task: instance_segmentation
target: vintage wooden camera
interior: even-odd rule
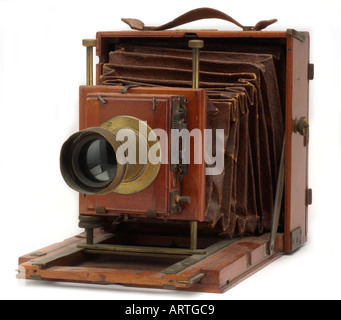
[[[97,40],[84,40],[83,44],[87,49],[87,85],[80,87],[80,131],[73,134],[62,146],[60,159],[62,175],[68,185],[79,193],[79,226],[85,229],[85,233],[55,246],[21,257],[19,278],[126,285],[211,292],[222,292],[273,260],[302,246],[307,240],[307,207],[311,201],[311,192],[307,185],[307,169],[309,136],[308,113],[308,83],[313,77],[313,65],[309,63],[309,34],[291,29],[282,32],[260,31],[276,20],[262,21],[254,27],[245,27],[217,10],[202,8],[187,13],[161,27],[145,27],[141,20],[124,19],[135,31],[113,32],[97,32]],[[238,24],[244,31],[185,30],[164,31],[182,24],[204,18],[219,18]],[[96,85],[93,85],[92,56],[94,47],[99,58],[96,70]]]

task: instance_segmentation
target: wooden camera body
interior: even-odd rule
[[[159,27],[145,27],[139,20],[127,19],[126,23],[139,31],[98,32],[96,40],[83,40],[87,53],[87,85],[80,87],[79,130],[65,142],[61,151],[61,170],[66,183],[79,193],[79,226],[86,229],[83,234],[21,257],[19,261],[19,278],[45,280],[109,284],[211,292],[223,292],[283,254],[292,252],[307,242],[307,210],[312,198],[307,179],[309,134],[308,113],[309,82],[313,77],[313,66],[309,61],[309,34],[291,29],[282,32],[260,31],[271,22],[261,22],[254,27],[244,27],[242,31],[187,30],[167,31],[174,23]],[[195,10],[183,17],[176,25],[201,18],[214,17],[229,20],[228,16],[208,8]],[[99,59],[94,86],[92,71],[93,47]],[[132,137],[118,138],[128,132]],[[218,166],[220,154],[223,167]]]

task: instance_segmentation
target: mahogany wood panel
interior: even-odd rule
[[[301,238],[302,245],[307,241],[307,204],[306,193],[308,186],[307,182],[308,176],[308,145],[304,146],[304,137],[299,134],[294,132],[294,123],[295,119],[299,120],[302,116],[309,118],[308,111],[309,87],[308,73],[309,55],[309,34],[304,32],[306,40],[301,41],[291,36],[287,36],[287,83],[286,106],[286,131],[285,135],[286,141],[286,163],[285,168],[286,172],[285,185],[285,251],[290,253],[291,249],[290,232],[300,227],[302,231]]]
[[[205,90],[201,89],[197,90],[180,88],[131,88],[128,94],[117,94],[123,87],[101,86],[81,86],[80,91],[80,112],[79,116],[80,130],[90,127],[99,125],[112,117],[119,115],[129,115],[137,117],[145,121],[153,128],[160,128],[166,130],[169,136],[168,145],[168,153],[170,157],[170,106],[168,100],[167,110],[151,111],[149,100],[156,96],[162,100],[177,95],[183,95],[188,101],[186,105],[188,116],[188,130],[198,129],[203,133],[206,126],[206,97]],[[143,191],[133,195],[121,195],[113,193],[105,195],[89,195],[85,197],[81,194],[79,198],[81,214],[94,214],[94,209],[98,206],[105,207],[108,211],[107,216],[125,213],[132,215],[145,215],[148,210],[156,211],[161,218],[166,216],[171,220],[192,220],[205,221],[205,176],[204,147],[200,150],[203,163],[199,164],[193,164],[194,152],[193,141],[191,147],[191,164],[188,168],[188,172],[183,181],[183,195],[190,196],[193,201],[189,204],[184,205],[182,212],[169,215],[169,191],[173,189],[172,184],[173,175],[170,171],[169,164],[162,165],[158,176],[152,185]],[[109,100],[107,106],[100,106],[97,99],[99,95],[110,98],[113,94],[117,99],[135,97],[136,93],[147,101],[147,108],[143,108],[140,104],[130,108],[128,104],[121,109],[110,106]]]

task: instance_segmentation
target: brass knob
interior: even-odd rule
[[[191,202],[191,197],[189,196],[177,196],[176,199],[176,203],[179,204],[186,204],[184,203],[190,204]]]
[[[202,40],[190,40],[188,43],[189,48],[194,49],[200,49],[204,47],[204,41]]]
[[[306,117],[302,117],[298,120],[295,120],[295,122],[294,131],[299,133],[303,136],[305,136],[306,132],[306,131],[309,127],[309,125],[308,121]]]
[[[306,117],[302,117],[298,120],[296,119],[294,123],[294,132],[297,133],[298,133],[305,137],[305,141],[304,143],[305,147],[309,142],[309,123],[307,118]]]
[[[97,40],[95,39],[83,39],[82,41],[82,45],[85,47],[96,47],[97,45]]]

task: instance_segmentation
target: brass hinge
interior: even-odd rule
[[[312,197],[313,197],[312,193],[312,189],[310,188],[306,190],[306,204],[307,206],[312,205],[313,200]]]
[[[308,80],[313,80],[314,78],[314,64],[310,64],[312,63],[308,64]]]

